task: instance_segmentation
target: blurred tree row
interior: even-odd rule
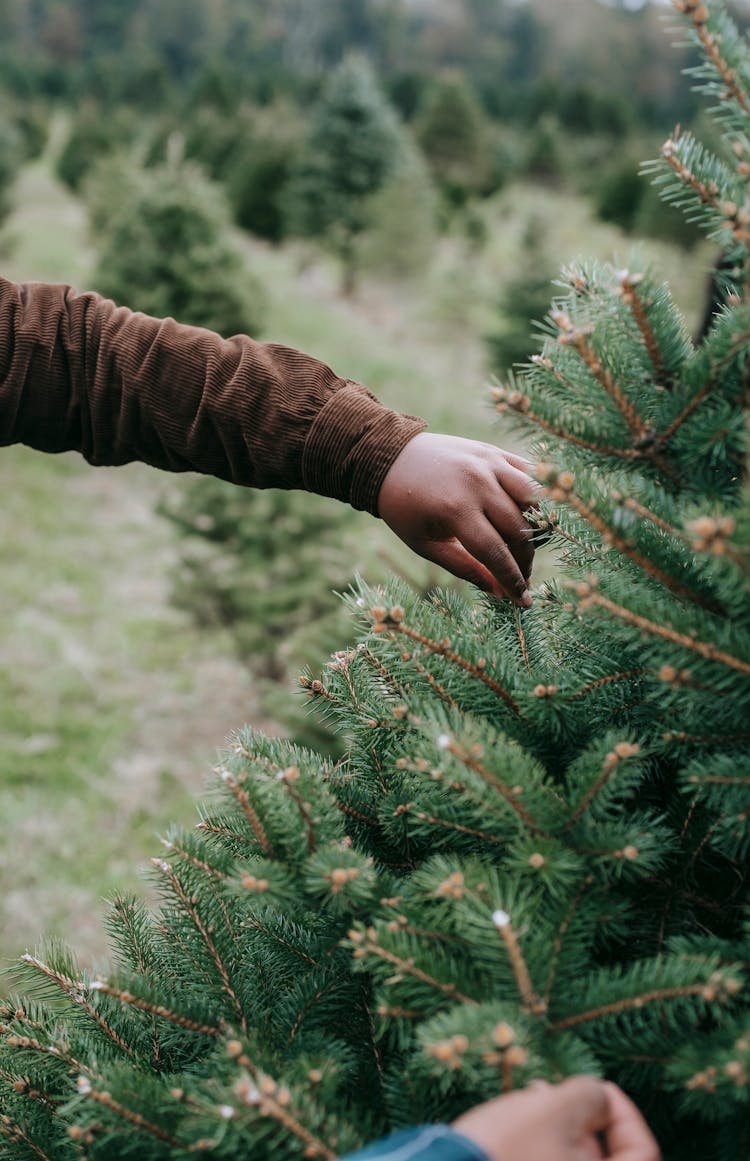
[[[78,192],[95,162],[127,148],[141,165],[162,164],[178,136],[183,153],[223,187],[236,225],[276,243],[293,233],[321,237],[338,251],[350,286],[363,247],[374,261],[402,272],[423,254],[432,230],[457,220],[480,237],[482,221],[470,205],[517,177],[571,186],[592,197],[599,213],[627,231],[668,235],[689,246],[695,235],[659,204],[636,175],[637,159],[656,152],[652,126],[689,121],[694,101],[674,62],[658,9],[648,4],[636,11],[594,0],[570,0],[564,5],[506,0],[329,0],[312,6],[303,0],[210,0],[198,6],[179,0],[105,0],[95,6],[76,0],[0,0],[0,89],[16,109],[38,109],[40,102],[68,105],[71,129],[58,160],[59,177]],[[357,102],[372,107],[371,128],[359,154],[325,160],[325,148],[339,130],[333,127],[335,103],[350,104],[342,119],[355,128]],[[9,187],[19,154],[7,145],[0,128],[0,191]],[[393,189],[401,182],[400,206],[414,207],[394,232]],[[368,244],[370,229],[378,218],[385,230],[383,247]],[[342,217],[341,188],[344,171],[350,181]],[[360,69],[346,69],[354,53]]]
[[[132,100],[158,108],[173,90],[193,92],[217,69],[237,94],[260,101],[287,92],[298,96],[320,87],[323,77],[351,50],[368,56],[402,115],[411,118],[426,82],[446,69],[463,72],[490,116],[534,119],[542,103],[546,109],[558,108],[561,94],[584,94],[582,102],[573,99],[585,120],[601,122],[600,102],[628,102],[637,116],[661,124],[684,104],[686,89],[673,65],[663,67],[668,51],[656,11],[647,5],[636,13],[602,5],[595,0],[575,0],[560,6],[533,0],[521,5],[511,0],[422,0],[332,0],[312,5],[302,0],[213,0],[196,6],[181,0],[53,0],[0,0],[0,18],[4,32],[0,49],[5,85],[27,93],[31,87],[56,95],[91,96],[110,101]]]
[[[161,503],[161,511],[182,535],[179,562],[174,571],[173,599],[201,625],[229,629],[238,655],[256,678],[259,701],[274,715],[278,683],[289,684],[291,665],[319,664],[342,639],[343,608],[332,592],[351,576],[356,556],[350,529],[354,513],[344,506],[299,492],[243,490],[217,479],[198,476],[180,482]],[[138,167],[128,153],[106,154],[85,183],[90,224],[98,258],[92,281],[98,290],[120,302],[160,317],[169,316],[228,335],[262,332],[265,292],[249,270],[231,226],[229,209],[221,187],[183,156],[183,140],[172,140],[166,162]],[[328,731],[311,723],[284,698],[284,716],[300,738],[326,745]]]
[[[565,184],[592,198],[599,215],[629,232],[671,237],[682,245],[691,245],[697,235],[674,211],[664,208],[637,173],[638,158],[655,153],[658,143],[641,129],[626,130],[613,100],[573,95],[555,113],[541,113],[532,125],[498,122],[487,113],[465,73],[453,68],[425,82],[408,121],[402,117],[366,56],[347,56],[302,108],[289,94],[262,105],[247,98],[234,102],[228,79],[217,71],[204,77],[199,91],[190,93],[181,104],[148,115],[127,103],[111,106],[88,97],[69,115],[69,131],[56,160],[58,176],[79,194],[95,167],[127,154],[126,168],[160,167],[174,152],[195,163],[222,189],[235,225],[276,244],[291,236],[311,238],[329,247],[340,258],[343,289],[353,291],[362,262],[399,277],[418,271],[428,259],[436,230],[459,224],[477,244],[482,242],[482,219],[474,207],[511,180],[526,178],[555,187]],[[621,123],[624,141],[612,150],[612,130]]]

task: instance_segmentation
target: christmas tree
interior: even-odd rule
[[[342,751],[337,738],[299,697],[290,696],[300,666],[319,668],[333,649],[352,638],[353,629],[335,589],[345,588],[357,570],[352,563],[362,548],[355,539],[351,509],[322,498],[298,492],[273,489],[249,492],[218,480],[199,477],[179,489],[161,509],[183,535],[177,565],[173,571],[173,600],[200,624],[227,628],[238,657],[250,670],[259,701],[272,720],[279,721],[294,740],[333,753]]]
[[[483,190],[489,179],[486,146],[487,131],[481,106],[472,89],[463,76],[450,74],[435,81],[425,89],[415,114],[415,134],[435,178],[449,205],[454,207],[465,203],[471,194]]]
[[[750,1150],[750,1062],[748,854],[750,847],[750,522],[743,498],[750,308],[748,304],[750,54],[720,4],[681,0],[684,24],[703,51],[698,82],[716,100],[728,154],[716,158],[687,134],[671,135],[654,170],[666,196],[699,220],[730,258],[729,300],[697,347],[665,288],[648,271],[571,266],[546,322],[548,341],[520,380],[495,388],[494,405],[539,436],[545,492],[535,523],[564,559],[565,576],[542,589],[530,611],[448,593],[426,602],[396,582],[385,591],[361,587],[349,600],[362,628],[358,645],[337,655],[308,689],[347,740],[346,756],[328,765],[314,754],[242,729],[217,770],[218,791],[193,831],[171,833],[154,867],[165,901],[155,916],[134,898],[115,899],[110,922],[115,958],[110,971],[93,978],[61,947],[26,956],[16,975],[21,994],[0,1015],[0,1155],[19,1161],[118,1158],[332,1158],[398,1125],[451,1118],[497,1092],[582,1071],[608,1076],[630,1091],[658,1134],[666,1157],[740,1161]]]
[[[534,336],[530,334],[531,320],[542,318],[548,307],[555,271],[549,268],[548,255],[549,241],[545,224],[535,216],[531,216],[525,228],[518,259],[519,273],[505,284],[499,303],[499,324],[486,338],[490,367],[498,377],[503,378],[516,363],[527,362],[534,344]]]
[[[231,232],[227,206],[219,187],[208,180],[198,168],[177,158],[147,170],[138,166],[133,156],[126,154],[103,165],[89,187],[90,218],[96,238],[99,257],[94,277],[97,289],[114,300],[159,317],[171,315],[186,323],[212,328],[227,336],[244,332],[257,333],[263,311],[264,293],[239,256]]]
[[[309,137],[290,179],[287,200],[288,216],[292,230],[302,235],[325,239],[341,263],[343,292],[352,293],[355,288],[358,269],[357,242],[370,223],[372,196],[399,174],[410,159],[409,140],[365,60],[353,57],[345,60],[331,75],[313,115]]]

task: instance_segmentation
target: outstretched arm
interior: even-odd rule
[[[386,408],[364,386],[340,377],[321,361],[279,344],[260,343],[242,334],[226,340],[210,331],[132,312],[92,293],[80,294],[63,285],[12,283],[0,277],[0,444],[23,443],[47,452],[78,450],[91,464],[110,465],[139,460],[170,471],[195,471],[254,487],[300,488],[334,497],[380,516],[413,550],[498,596],[509,596],[522,606],[530,603],[527,588],[532,552],[522,511],[534,495],[522,461],[480,442],[424,433],[425,421]]]
[[[133,312],[93,293],[79,294],[67,286],[36,283],[16,285],[0,278],[0,445],[20,442],[47,452],[78,450],[91,464],[110,465],[139,460],[170,471],[196,471],[254,487],[301,488],[325,494],[374,512],[380,484],[394,459],[413,435],[425,428],[425,421],[387,409],[362,386],[338,376],[324,363],[285,346],[257,342],[242,334],[226,340],[209,330]]]

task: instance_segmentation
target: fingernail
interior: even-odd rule
[[[518,599],[518,603],[521,607],[528,608],[532,607],[532,597],[530,592],[527,588],[520,596]]]

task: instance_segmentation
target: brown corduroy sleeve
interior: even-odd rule
[[[169,471],[195,471],[255,487],[301,488],[334,497],[377,515],[377,496],[388,469],[408,441],[426,426],[422,420],[390,410],[360,385],[337,376],[326,364],[290,348],[241,336],[225,339],[208,330],[134,313],[92,293],[79,294],[67,286],[38,283],[16,284],[0,278],[0,445],[22,443],[46,452],[77,450],[93,465],[113,465],[138,460]]]

